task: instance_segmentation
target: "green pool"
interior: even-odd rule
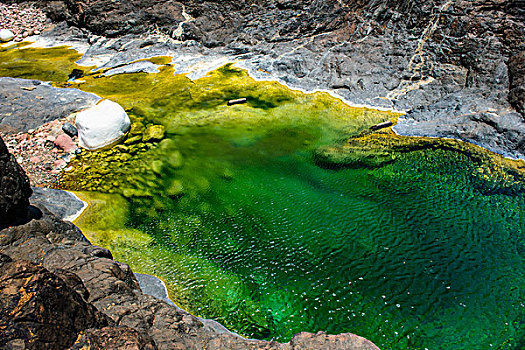
[[[202,317],[213,318],[246,337],[287,341],[298,331],[352,332],[366,337],[384,349],[522,349],[525,345],[525,185],[521,163],[511,163],[473,146],[451,141],[395,137],[388,129],[371,135],[369,126],[387,120],[395,120],[397,115],[364,109],[353,109],[325,94],[303,94],[269,82],[255,82],[244,72],[228,65],[193,83],[183,76],[174,76],[168,61],[159,74],[131,74],[90,80],[74,86],[119,101],[129,112],[134,125],[127,142],[110,150],[82,154],[71,163],[75,169],[63,174],[62,187],[79,191],[92,207],[76,222],[94,243],[110,248],[116,259],[129,263],[136,272],[155,274],[166,281],[172,299],[182,307]],[[143,141],[142,135],[152,125],[163,125],[167,133],[163,140]],[[226,106],[227,100],[247,96],[246,105]]]

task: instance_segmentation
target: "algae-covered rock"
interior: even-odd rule
[[[171,168],[176,168],[174,169],[183,167],[184,161],[182,154],[177,150],[176,150],[169,153],[168,152],[167,159],[166,159]]]
[[[140,122],[136,121],[131,124],[131,127],[129,133],[132,135],[142,134],[144,132],[145,128],[145,126]]]
[[[151,169],[153,172],[160,175],[162,170],[163,164],[163,162],[159,160],[154,160],[154,161],[150,163]]]
[[[124,143],[124,144],[128,145],[137,143],[141,141],[142,140],[142,136],[140,135],[136,135],[131,137],[130,137],[125,140]],[[131,131],[130,132],[131,134]]]
[[[176,197],[184,194],[184,188],[182,183],[180,180],[174,179],[169,186],[166,190],[166,194],[170,197]]]
[[[93,107],[79,113],[76,118],[76,126],[78,130],[80,146],[90,150],[96,150],[115,143],[125,136],[125,133],[129,130],[131,122],[125,110],[118,104],[109,100],[102,100]]]
[[[156,141],[162,140],[164,138],[165,134],[165,127],[162,125],[151,125],[146,128],[146,129],[143,134],[142,138],[143,142]]]

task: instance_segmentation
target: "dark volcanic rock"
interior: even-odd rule
[[[4,142],[0,137],[0,229],[5,225],[15,223],[26,218],[28,213],[29,199],[32,192],[28,178],[21,167],[17,163],[14,157],[9,152]]]
[[[67,122],[62,125],[62,129],[68,136],[73,137],[78,135],[78,131],[74,125],[68,122]]]
[[[0,255],[0,347],[4,348],[12,346],[20,341],[24,341],[26,349],[63,349],[72,345],[82,330],[107,326],[110,322],[109,318],[99,312],[66,284],[63,280],[43,267],[32,262],[21,260],[13,260],[5,255]]]
[[[0,116],[0,130],[7,132],[26,132],[30,129],[36,129],[41,125],[48,122],[65,117],[72,113],[91,106],[101,98],[98,96],[75,89],[66,89],[56,88],[46,85],[39,81],[2,77],[0,77]]]
[[[54,20],[65,20],[70,24],[99,35],[114,36],[137,33],[161,32],[177,39],[176,43],[165,40],[164,51],[185,54],[222,55],[238,61],[260,79],[274,78],[291,86],[308,90],[325,89],[331,90],[350,102],[407,111],[414,109],[415,114],[402,121],[398,131],[411,135],[439,135],[473,141],[496,152],[525,158],[523,152],[509,135],[519,131],[524,126],[516,124],[513,110],[524,116],[523,53],[525,49],[525,15],[523,0],[457,0],[341,0],[289,1],[285,0],[199,1],[185,1],[161,0],[154,3],[137,1],[117,2],[108,0],[72,1],[36,1]],[[117,66],[138,57],[147,57],[147,53],[162,52],[162,45],[143,39],[136,42],[128,38],[114,41],[92,37],[90,43],[95,44],[87,55],[113,55],[104,67]],[[471,114],[480,115],[487,112],[501,120],[511,118],[498,124],[513,125],[511,132],[500,134],[497,128],[487,129],[484,117],[470,118]],[[414,130],[406,122],[413,119],[423,124]],[[461,113],[448,113],[459,105],[464,106]],[[427,124],[437,114],[440,120]],[[468,135],[464,133],[464,125],[469,125]],[[437,125],[446,125],[436,130]]]
[[[511,57],[508,64],[509,71],[510,87],[509,101],[525,118],[525,51],[523,51]]]

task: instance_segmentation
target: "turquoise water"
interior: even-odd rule
[[[163,167],[163,178],[180,178],[186,193],[175,199],[164,199],[163,208],[152,215],[146,214],[153,204],[147,200],[132,200],[133,213],[128,224],[153,236],[155,245],[172,253],[176,262],[165,256],[163,264],[173,267],[167,278],[176,281],[181,303],[200,316],[214,318],[245,336],[286,341],[299,331],[352,332],[368,338],[383,349],[521,349],[524,345],[525,305],[525,188],[519,179],[484,178],[481,164],[465,154],[442,150],[423,150],[406,153],[384,167],[372,169],[324,169],[315,165],[313,151],[323,136],[315,127],[293,127],[280,125],[253,139],[248,130],[231,134],[218,127],[197,128],[180,135],[172,135],[173,148],[180,151],[186,163],[183,168]]]

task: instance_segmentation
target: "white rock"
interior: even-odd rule
[[[77,114],[75,124],[78,131],[79,142],[80,146],[90,150],[95,150],[118,142],[130,128],[130,120],[124,109],[118,104],[109,100],[101,100],[94,106]]]
[[[15,37],[15,34],[11,31],[7,29],[1,29],[0,32],[0,41],[5,42],[7,42],[11,40]]]

